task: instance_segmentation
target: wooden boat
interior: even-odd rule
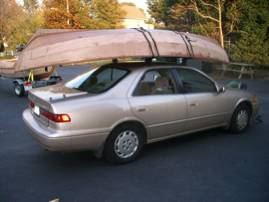
[[[35,80],[39,80],[50,77],[53,73],[55,69],[55,66],[42,67],[33,69],[31,70],[15,71],[15,67],[14,69],[17,60],[15,59],[11,59],[13,60],[7,60],[1,61],[0,59],[0,76],[1,76],[12,79],[16,79],[20,78],[21,79],[26,78],[29,76],[29,72],[32,71]]]
[[[16,61],[0,61],[0,75],[15,75],[32,70],[41,69],[45,70],[45,67],[55,66],[59,64],[64,65],[80,63],[100,60],[121,58],[134,57],[145,58],[170,57],[191,58],[224,63],[228,63],[229,61],[227,54],[223,48],[221,48],[217,42],[209,38],[193,34],[164,30],[127,29],[116,29],[114,30],[41,30],[36,33],[29,42]]]

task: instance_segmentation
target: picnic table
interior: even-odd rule
[[[229,63],[229,65],[223,65],[221,69],[222,70],[221,77],[224,77],[226,71],[227,72],[232,72],[239,73],[238,78],[239,79],[241,79],[244,74],[247,75],[249,75],[252,80],[254,77],[254,71],[253,67],[256,65],[244,63]]]

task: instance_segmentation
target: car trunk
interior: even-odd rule
[[[61,101],[83,95],[86,95],[87,93],[75,89],[71,89],[66,87],[62,84],[58,84],[53,86],[42,88],[38,88],[31,91],[30,90],[28,98],[29,100],[29,106],[35,119],[40,123],[45,126],[49,126],[51,121],[46,114],[50,113],[54,113],[52,105],[55,102]]]

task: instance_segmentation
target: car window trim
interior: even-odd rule
[[[180,94],[182,94],[182,92],[180,92],[178,87],[175,74],[172,70],[174,68],[166,68],[160,67],[162,68],[152,68],[145,71],[143,73],[136,84],[135,85],[131,94],[132,97],[150,96],[165,96],[163,95],[167,96],[172,95],[172,96]],[[144,95],[135,95],[135,92],[137,88],[145,74],[151,71],[155,71],[153,70],[168,70],[171,74],[175,82],[175,93],[173,94],[160,94]]]
[[[173,68],[172,69],[172,73],[176,83],[176,86],[178,94],[185,94],[185,90],[184,90],[182,81],[178,74],[177,69],[180,69],[176,67],[175,67]]]
[[[131,71],[129,69],[120,67],[108,66],[101,66],[100,68],[96,69],[97,70],[93,72],[93,74],[95,73],[99,73],[99,72],[104,70],[107,69],[111,68],[112,70],[113,68],[116,69],[122,70],[126,71],[126,74],[119,79],[118,78],[117,82],[113,83],[113,85],[112,85],[108,88],[101,91],[97,93],[93,93],[85,91],[80,91],[83,92],[87,92],[88,95],[98,95],[106,92],[112,89],[113,88],[125,78],[129,75]]]
[[[203,73],[197,70],[192,68],[187,68],[182,67],[178,68],[173,68],[175,69],[175,73],[179,76],[177,76],[179,80],[179,84],[184,94],[199,94],[212,93],[216,93],[218,92],[217,88],[218,89],[216,85],[216,82],[215,82]],[[193,71],[199,74],[208,80],[212,83],[215,89],[215,91],[213,92],[210,91],[206,92],[187,92],[184,88],[183,84],[183,80],[181,76],[177,70],[180,69],[178,70],[182,69],[189,70],[189,71]]]

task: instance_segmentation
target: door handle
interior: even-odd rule
[[[195,107],[198,106],[198,103],[191,103],[190,105],[191,107]]]
[[[144,107],[139,107],[135,109],[139,112],[145,112],[146,110],[146,108]]]

